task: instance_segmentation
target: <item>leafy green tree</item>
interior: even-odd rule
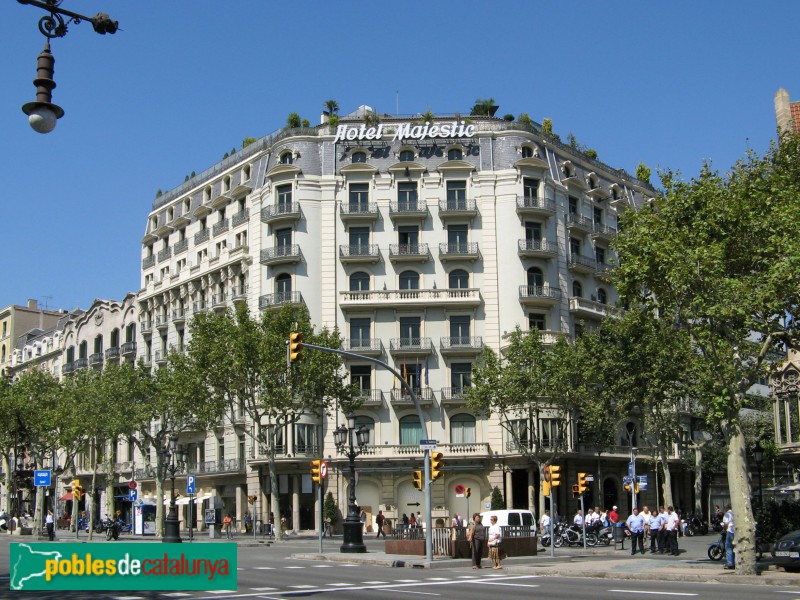
[[[589,148],[584,151],[584,154],[588,157],[594,160],[597,160],[598,156],[598,154],[596,150]]]
[[[299,114],[295,112],[288,114],[286,127],[291,129],[294,128],[299,128],[301,125],[301,118]]]
[[[800,303],[800,211],[800,141],[797,136],[786,136],[762,157],[751,153],[724,176],[705,166],[698,177],[686,183],[669,171],[661,177],[665,192],[648,208],[624,214],[623,231],[615,243],[621,261],[617,271],[618,287],[624,299],[647,304],[688,332],[694,346],[696,367],[703,392],[699,399],[710,421],[719,423],[728,448],[728,476],[737,532],[737,574],[755,574],[754,529],[747,464],[747,449],[740,416],[742,409],[752,406],[748,389],[770,370],[770,356],[784,345],[797,347],[798,307]]]
[[[245,137],[242,142],[242,147],[243,149],[256,142],[257,140],[256,138],[250,137]]]
[[[553,129],[552,119],[548,118],[544,118],[542,122],[542,126],[541,131],[543,135],[550,136],[554,136]]]
[[[504,499],[500,490],[496,485],[492,490],[490,502],[491,510],[502,510],[506,508]]]
[[[325,109],[331,116],[338,115],[339,105],[337,101],[332,99],[328,99],[323,105]]]
[[[640,162],[636,168],[635,174],[637,179],[645,183],[650,184],[651,169],[642,162]]]
[[[517,118],[517,122],[521,124],[529,127],[533,127],[533,122],[531,118],[528,113],[520,113]]]
[[[479,98],[475,100],[475,104],[471,110],[470,115],[473,115],[493,116],[497,108],[494,98]]]
[[[331,491],[329,491],[325,499],[323,511],[325,520],[328,520],[333,527],[339,520],[339,509]]]
[[[347,411],[347,402],[352,396],[350,386],[345,384],[340,356],[320,351],[307,350],[302,361],[287,368],[286,342],[291,331],[303,332],[307,343],[338,349],[342,341],[338,332],[324,329],[315,333],[304,308],[296,309],[288,305],[279,311],[266,311],[260,321],[253,319],[245,305],[238,305],[235,313],[197,315],[191,323],[191,340],[189,344],[189,356],[197,377],[203,384],[204,391],[198,398],[221,407],[230,419],[241,409],[256,426],[245,430],[251,441],[266,453],[272,490],[279,490],[276,465],[277,450],[280,433],[297,422],[303,414],[319,415],[337,402]],[[279,494],[274,492],[271,496],[271,511],[280,515]],[[280,539],[280,519],[276,519],[276,539]]]

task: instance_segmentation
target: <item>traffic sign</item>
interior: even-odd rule
[[[51,470],[34,470],[34,485],[37,487],[51,487]]]
[[[454,490],[456,497],[464,497],[464,496],[466,489],[464,485],[462,484],[456,484],[454,488]]]
[[[324,461],[320,464],[319,476],[323,479],[327,477],[328,471],[328,463]]]
[[[131,490],[133,490],[137,489],[137,482],[135,481],[129,481],[128,484],[128,488]]]
[[[187,474],[187,489],[186,491],[187,495],[195,495],[196,474]]]
[[[642,491],[646,491],[648,488],[648,477],[647,475],[643,475],[637,477],[639,484],[639,490]]]
[[[427,450],[435,450],[439,440],[431,440],[427,439],[425,440],[420,440],[420,449],[424,451]]]
[[[129,496],[128,500],[132,502],[136,501],[138,497],[138,493],[136,489],[129,489]]]

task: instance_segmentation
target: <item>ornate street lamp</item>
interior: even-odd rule
[[[182,471],[186,462],[187,454],[184,449],[178,447],[178,434],[172,433],[169,438],[169,448],[165,447],[160,451],[162,454],[164,467],[170,475],[171,483],[171,496],[169,512],[165,520],[165,534],[162,540],[165,543],[181,543],[180,530],[180,522],[177,515],[177,511],[175,501],[175,478],[176,474]]]
[[[764,457],[763,449],[760,443],[760,439],[756,441],[756,443],[753,452],[754,461],[757,467],[759,487],[759,507],[763,512],[763,501],[762,478],[762,465]]]
[[[363,426],[355,430],[355,415],[351,412],[347,417],[347,427],[340,425],[334,432],[334,439],[337,449],[347,455],[349,462],[349,492],[348,513],[343,525],[343,543],[340,549],[341,553],[366,553],[366,547],[363,541],[363,532],[356,502],[355,458],[363,452],[369,440],[369,429]],[[357,449],[353,443],[353,433],[355,431]]]
[[[100,34],[114,34],[118,28],[118,22],[111,20],[106,13],[99,13],[93,17],[87,17],[58,7],[63,0],[18,0],[19,3],[32,5],[43,9],[50,13],[39,20],[39,30],[47,38],[44,49],[37,59],[37,76],[33,83],[36,87],[36,100],[23,105],[22,110],[28,116],[31,127],[39,133],[48,133],[54,129],[58,119],[64,115],[64,110],[52,102],[52,90],[57,86],[53,78],[55,61],[50,49],[50,39],[66,36],[70,23],[78,24],[82,21],[91,22],[95,31]]]

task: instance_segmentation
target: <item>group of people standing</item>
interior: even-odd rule
[[[470,544],[472,560],[472,569],[478,569],[483,568],[481,562],[485,543],[488,548],[488,557],[494,564],[492,569],[502,569],[501,561],[503,554],[502,544],[503,540],[502,528],[497,523],[497,516],[490,516],[490,524],[488,527],[482,524],[482,518],[480,513],[474,513],[467,530],[467,539]]]
[[[649,507],[645,505],[640,513],[636,507],[626,521],[626,527],[631,537],[631,556],[636,555],[637,547],[641,554],[645,554],[644,540],[646,536],[650,536],[650,553],[667,553],[675,556],[679,555],[677,538],[680,531],[681,520],[672,505],[666,507],[662,506],[657,510],[650,511]]]

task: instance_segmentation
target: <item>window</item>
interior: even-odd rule
[[[351,157],[351,162],[355,164],[356,163],[367,163],[367,157],[366,153],[362,151],[358,151],[353,153]]]
[[[88,345],[86,341],[84,341],[80,343],[79,348],[79,358],[84,359],[88,358]]]
[[[456,180],[454,181],[447,181],[447,210],[466,210],[466,180]]]
[[[595,259],[599,265],[604,265],[606,261],[606,253],[605,248],[599,247],[595,247]]]
[[[417,193],[417,184],[414,182],[400,182],[398,185],[398,211],[416,211],[417,209],[418,198]]]
[[[465,289],[469,287],[469,275],[466,271],[459,269],[452,271],[449,275],[449,288],[454,289]]]
[[[251,175],[251,169],[250,165],[247,165],[243,168],[242,173],[242,181],[247,181],[250,179]]]
[[[350,291],[368,291],[370,287],[370,277],[368,273],[364,272],[355,272],[350,277]]]
[[[298,453],[305,453],[309,454],[317,452],[317,446],[316,442],[317,434],[317,426],[310,424],[296,424],[295,451]]]
[[[276,205],[280,213],[290,212],[292,205],[292,188],[291,184],[276,186]]]
[[[604,221],[602,208],[598,207],[593,207],[593,220],[594,224],[598,225],[602,225]]]
[[[350,212],[367,212],[369,208],[369,184],[363,183],[351,184],[349,188],[349,208]]]
[[[420,341],[421,320],[420,317],[400,317],[399,322],[401,345],[418,345]]]
[[[399,160],[402,162],[410,162],[414,161],[415,156],[413,150],[402,150],[399,155]]]
[[[572,295],[573,297],[582,298],[583,296],[582,285],[579,281],[573,281],[572,286]]]
[[[450,442],[453,444],[467,444],[476,442],[476,424],[474,416],[466,414],[459,414],[453,416],[450,420]]]
[[[237,456],[240,460],[244,460],[246,458],[246,454],[245,439],[243,434],[238,436],[238,449]]]
[[[419,230],[418,226],[398,226],[398,233],[399,253],[409,253],[413,254],[418,252],[419,234]]]
[[[544,331],[546,330],[546,315],[541,313],[531,313],[528,315],[529,325],[529,331],[535,330]]]
[[[351,347],[364,347],[369,348],[370,344],[371,330],[371,318],[350,318],[350,343]]]
[[[272,441],[276,453],[286,453],[286,427],[284,426],[279,427],[275,425],[268,425],[264,427],[267,429],[266,439]]]
[[[533,288],[537,293],[541,293],[543,289],[544,285],[544,277],[543,273],[541,269],[537,267],[531,267],[527,272],[527,284],[529,288]]]
[[[420,279],[419,274],[414,271],[408,270],[402,272],[399,276],[399,290],[419,290]]]
[[[451,345],[469,345],[470,341],[471,323],[471,318],[467,315],[455,315],[450,317],[450,329]]]
[[[275,247],[278,248],[287,249],[291,247],[292,241],[292,228],[285,228],[283,229],[279,229],[275,231]]]
[[[368,252],[369,244],[369,235],[370,231],[369,227],[351,227],[348,232],[349,236],[350,255],[359,254],[365,254]]]
[[[351,384],[357,388],[363,396],[369,397],[371,393],[371,367],[368,365],[352,365],[350,371]]]
[[[539,420],[540,436],[542,446],[556,448],[561,447],[564,443],[562,436],[562,420],[556,419],[543,418]]]
[[[400,366],[400,370],[404,378],[417,394],[419,394],[421,390],[423,369],[423,365],[419,363],[404,363]],[[406,393],[404,389],[403,393]]]
[[[282,302],[290,300],[292,291],[292,283],[291,276],[288,274],[284,273],[275,278],[275,292],[280,297],[277,301]]]
[[[467,252],[468,236],[468,225],[462,224],[457,225],[450,225],[448,228],[448,250],[451,252]]]
[[[135,323],[129,323],[126,328],[126,342],[132,342],[136,340],[136,327]]]
[[[111,348],[120,346],[119,341],[120,332],[118,328],[116,328],[112,330],[110,340]]]
[[[535,222],[525,222],[525,235],[528,248],[539,248],[542,240],[542,224]]]
[[[607,304],[607,292],[602,288],[598,288],[597,293],[597,301],[601,304]]]
[[[182,215],[187,216],[190,211],[191,203],[190,199],[185,199],[183,202],[183,206]]]
[[[569,214],[573,215],[577,215],[578,213],[578,199],[574,197],[570,196],[569,199],[569,203],[568,208]]]
[[[451,366],[451,387],[460,393],[466,388],[471,387],[471,375],[472,367],[471,363],[453,363]]]
[[[538,198],[538,193],[540,181],[538,179],[530,178],[523,178],[523,188],[524,198],[527,200],[532,200]]]
[[[588,185],[590,189],[594,189],[597,188],[597,178],[591,175],[588,179]]]
[[[293,156],[291,152],[284,152],[284,153],[280,155],[280,164],[287,165],[289,165],[293,163]]]
[[[581,256],[581,240],[574,238],[570,238],[569,244],[570,246],[570,253],[571,257],[576,256]]]
[[[413,415],[409,415],[399,419],[400,445],[412,445],[419,446],[419,442],[422,437],[422,428],[418,417]]]
[[[458,160],[463,160],[463,154],[462,150],[457,148],[452,149],[448,150],[447,157],[449,161]]]
[[[533,150],[531,147],[527,146],[523,146],[521,150],[521,154],[523,159],[526,158],[532,158],[533,156]]]
[[[530,443],[529,428],[528,420],[524,419],[517,419],[515,420],[509,420],[507,429],[510,437],[510,443],[506,446],[511,450],[517,450],[529,447]]]
[[[373,419],[367,416],[357,416],[355,420],[355,425],[356,429],[363,427],[367,429],[369,433],[367,444],[370,445],[375,445],[375,424]]]
[[[231,181],[231,180],[230,176],[226,176],[223,178],[222,185],[222,192],[226,192],[230,191]]]
[[[217,449],[217,459],[220,464],[225,460],[225,449],[224,440],[218,440]]]

